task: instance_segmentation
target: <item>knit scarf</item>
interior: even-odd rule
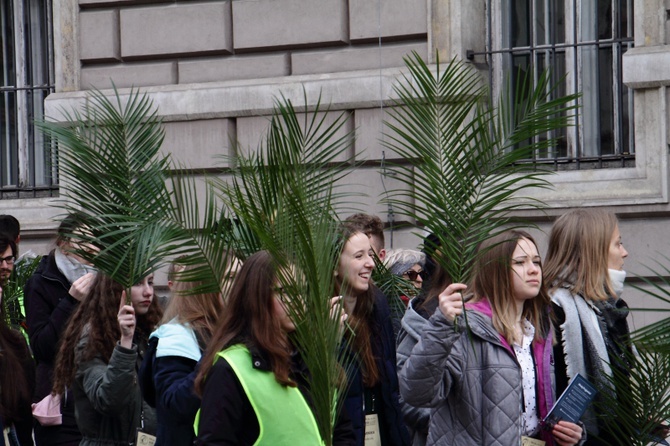
[[[599,322],[599,311],[585,300],[581,295],[572,295],[567,288],[558,288],[552,296],[552,300],[563,309],[565,316],[565,322],[559,327],[562,333],[563,349],[566,366],[566,372],[569,379],[574,378],[577,373],[590,380],[599,380],[593,383],[601,391],[609,391],[613,392],[607,384],[607,378],[612,376],[608,353]],[[592,408],[588,409],[583,419],[587,432],[595,434],[599,431]]]

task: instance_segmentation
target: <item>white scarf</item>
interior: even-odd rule
[[[620,298],[624,288],[624,283],[626,276],[626,271],[620,270],[608,269],[610,281],[615,292],[617,298]]]
[[[595,352],[600,359],[600,365],[603,372],[608,376],[612,375],[609,363],[609,358],[604,339],[598,323],[598,318],[594,316],[595,308],[588,304],[581,295],[572,295],[568,289],[558,288],[552,296],[552,300],[564,310],[565,316],[565,321],[560,327],[562,333],[563,347],[565,358],[567,375],[571,379],[578,373],[585,377],[589,377],[586,371],[584,344],[582,334],[584,333],[595,349]]]
[[[91,266],[83,264],[71,256],[68,256],[62,252],[60,248],[56,248],[54,252],[57,267],[62,274],[66,277],[70,284],[74,283],[78,279],[89,272],[95,272],[96,270]]]

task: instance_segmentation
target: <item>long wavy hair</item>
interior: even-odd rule
[[[613,213],[596,209],[576,209],[565,214],[558,218],[553,225],[549,238],[549,244],[546,258],[545,277],[551,290],[563,286],[567,286],[573,294],[581,294],[584,298],[596,301],[606,300],[608,295],[615,296],[608,272],[608,262],[610,245],[613,233],[618,225],[617,218]]]
[[[277,382],[285,386],[297,386],[289,377],[292,348],[287,333],[282,329],[279,321],[274,312],[274,289],[277,277],[276,265],[268,251],[259,251],[247,258],[238,272],[226,301],[226,307],[201,361],[201,366],[195,381],[195,390],[198,395],[202,395],[207,376],[213,365],[216,355],[221,351],[235,344],[242,343],[251,349],[257,349],[267,356],[273,373]]]
[[[5,315],[3,310],[0,315],[0,416],[7,421],[22,421],[21,415],[26,413],[31,403],[32,396],[28,377],[24,368],[25,359],[18,356],[17,352],[24,351],[29,362],[31,359],[25,340],[22,335],[5,324]]]
[[[360,358],[363,382],[366,387],[372,387],[378,383],[380,378],[380,374],[372,350],[372,345],[374,333],[372,316],[375,300],[374,287],[371,282],[368,289],[364,292],[356,296],[356,304],[352,313],[348,315],[347,323],[353,329],[353,335],[350,330],[345,330],[345,336],[347,340],[352,347],[354,352]],[[340,254],[351,237],[359,233],[366,234],[356,226],[345,223],[340,226],[340,233],[341,247]],[[336,295],[341,294],[343,284],[340,277],[336,275],[335,286],[335,291]]]
[[[195,331],[198,341],[204,345],[208,345],[210,341],[218,320],[223,313],[224,306],[221,293],[192,294],[192,290],[202,285],[203,281],[187,281],[178,279],[180,275],[192,271],[196,267],[188,265],[173,275],[174,285],[172,290],[173,294],[164,312],[161,324],[169,322],[174,319],[181,324],[187,324]]]
[[[531,235],[524,231],[516,230],[510,230],[488,240],[481,245],[479,249],[483,252],[476,261],[472,283],[473,293],[473,302],[488,300],[492,308],[494,328],[505,337],[511,345],[515,338],[516,311],[513,281],[512,257],[519,241],[524,238],[538,247]],[[543,279],[538,296],[524,302],[522,318],[527,318],[535,328],[535,340],[541,340],[548,336],[551,323],[549,314],[551,302]]]
[[[78,364],[99,357],[108,362],[117,343],[121,336],[121,332],[118,323],[118,315],[123,287],[108,276],[98,272],[89,295],[80,303],[68,322],[66,329],[61,341],[55,365],[54,376],[53,392],[57,394],[63,394],[65,390],[73,381]],[[137,316],[136,328],[134,336],[135,340],[146,340],[161,318],[162,312],[155,297],[146,314]],[[83,335],[88,335],[88,341],[82,350],[75,359],[76,347]]]

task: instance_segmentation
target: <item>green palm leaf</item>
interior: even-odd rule
[[[554,146],[555,140],[544,137],[546,132],[567,126],[577,96],[556,97],[556,88],[549,84],[549,75],[545,74],[532,85],[517,86],[517,96],[502,98],[496,108],[487,103],[488,94],[480,74],[470,66],[455,60],[444,67],[438,63],[434,71],[415,53],[405,59],[409,72],[395,87],[398,99],[390,121],[386,123],[388,130],[384,145],[406,161],[390,167],[396,177],[405,187],[392,191],[389,201],[399,213],[409,217],[438,237],[443,255],[436,259],[455,281],[464,281],[469,277],[478,245],[483,241],[515,225],[512,217],[514,210],[542,206],[539,202],[522,195],[527,188],[547,188],[551,186],[546,177],[549,172],[533,164],[523,163],[539,150]]]
[[[293,341],[305,360],[311,374],[310,383],[317,422],[326,444],[332,444],[334,418],[338,400],[337,383],[341,381],[341,368],[338,363],[341,336],[339,324],[331,318],[330,299],[334,293],[333,273],[341,246],[336,235],[337,214],[348,196],[335,190],[334,184],[343,178],[350,166],[335,162],[351,141],[350,135],[337,136],[345,121],[345,115],[340,115],[331,125],[319,116],[320,105],[313,111],[305,114],[302,123],[290,101],[283,99],[277,102],[267,137],[257,152],[237,158],[231,179],[213,182],[225,204],[239,221],[237,244],[244,248],[265,249],[270,252],[278,266],[281,284],[291,299],[287,303],[289,311],[297,323]]]
[[[642,446],[660,444],[665,444],[665,438],[668,434],[666,424],[670,417],[670,359],[667,354],[648,349],[643,344],[639,344],[636,353],[626,353],[624,358],[619,359],[626,362],[625,370],[612,366],[612,376],[608,378],[608,384],[617,390],[617,395],[601,390],[597,411],[600,415],[606,430],[617,446]]]
[[[172,241],[177,238],[172,228],[163,224],[162,217],[169,208],[169,193],[165,185],[168,161],[166,157],[159,157],[158,152],[164,137],[164,131],[151,100],[137,91],[131,91],[124,102],[115,89],[115,101],[110,100],[99,91],[92,91],[82,111],[65,112],[69,125],[43,121],[38,125],[58,144],[62,194],[66,198],[58,205],[70,212],[79,211],[87,230],[71,236],[97,248],[99,252],[80,251],[82,256],[92,261],[96,268],[112,277],[127,289],[161,266],[167,254],[173,250]]]

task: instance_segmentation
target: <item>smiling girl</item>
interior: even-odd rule
[[[472,286],[472,298],[464,307],[462,293],[467,285],[454,283],[439,295],[439,305],[400,373],[400,389],[404,400],[411,406],[432,408],[427,444],[472,445],[520,445],[523,437],[544,441],[548,445],[574,445],[580,441],[582,430],[577,424],[561,421],[550,431],[542,429],[540,421],[548,412],[554,401],[551,376],[552,330],[548,314],[550,302],[542,281],[542,266],[536,244],[530,235],[521,231],[508,231],[484,243],[476,263]],[[463,316],[464,310],[467,314],[467,325]]]
[[[77,422],[83,437],[81,445],[131,444],[135,442],[137,429],[153,434],[155,429],[155,411],[143,402],[137,378],[137,372],[146,348],[147,338],[160,318],[161,312],[154,298],[153,275],[149,275],[132,287],[129,303],[121,286],[106,275],[98,272],[89,296],[80,303],[65,331],[57,359],[54,378],[54,393],[62,394],[66,387],[71,387],[74,393]]]
[[[404,425],[399,404],[398,384],[395,357],[395,343],[389,307],[384,296],[371,284],[371,276],[374,266],[373,253],[370,237],[350,226],[344,225],[341,231],[343,245],[335,275],[336,294],[343,296],[345,310],[348,315],[348,322],[353,331],[345,330],[345,337],[348,344],[348,351],[346,356],[350,362],[348,377],[349,388],[345,400],[345,406],[353,424],[359,446],[366,444],[364,439],[366,432],[376,432],[380,445],[409,445],[409,436]]]

